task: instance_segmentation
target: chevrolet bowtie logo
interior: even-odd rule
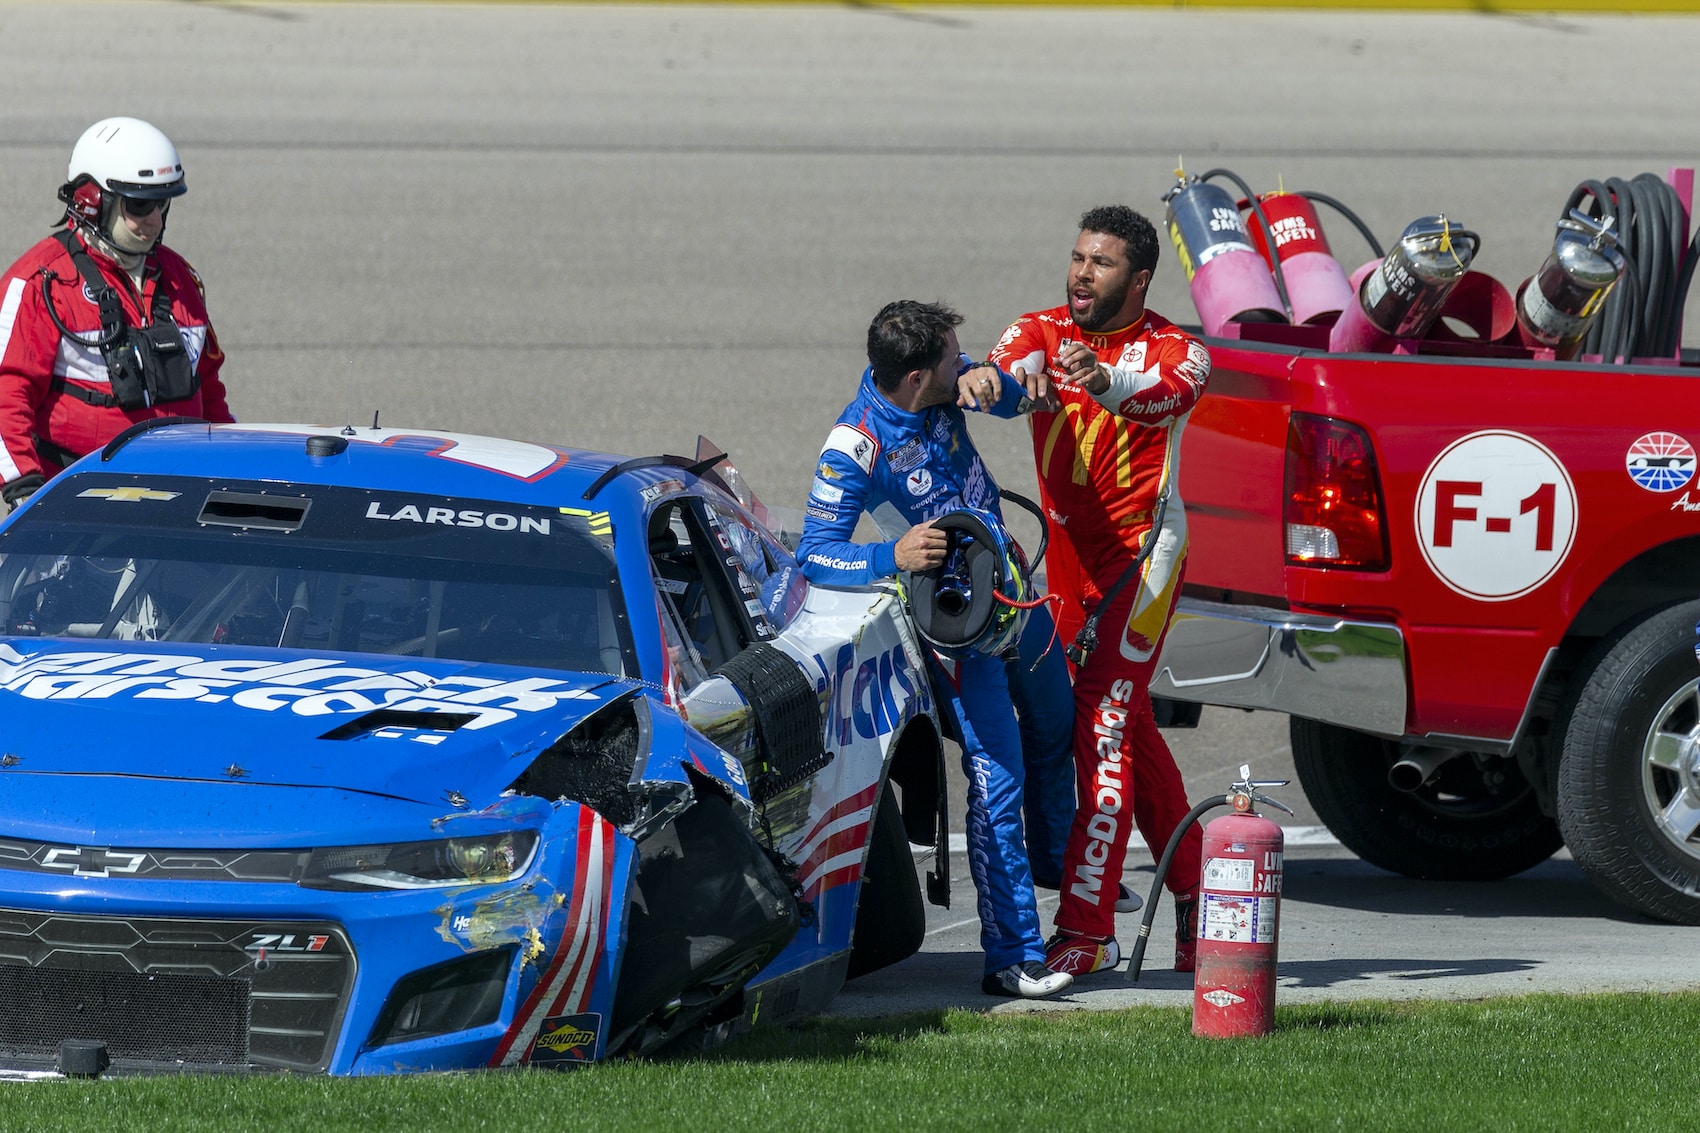
[[[147,854],[99,848],[79,847],[55,847],[47,851],[41,863],[44,868],[70,871],[76,876],[102,878],[117,874],[135,874],[147,860]]]
[[[90,488],[79,493],[79,498],[103,498],[111,502],[131,502],[143,500],[173,500],[181,493],[156,490],[138,486],[124,486],[109,488]]]

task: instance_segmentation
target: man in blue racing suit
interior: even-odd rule
[[[868,366],[855,397],[828,435],[811,489],[798,555],[804,575],[815,585],[850,587],[943,565],[949,539],[930,521],[965,506],[1000,515],[999,490],[969,438],[963,408],[1011,418],[1052,397],[1043,372],[1027,379],[1031,389],[989,364],[973,365],[961,354],[955,329],[963,317],[943,306],[898,300],[882,309],[868,329]],[[1035,902],[1034,875],[1054,886],[1061,877],[1062,853],[1075,806],[1071,746],[1074,708],[1064,659],[1049,611],[1042,604],[1030,616],[1012,659],[970,651],[952,658],[929,652],[932,681],[962,750],[968,789],[967,839],[970,870],[977,891],[987,994],[1035,998],[1068,988],[1073,977],[1048,970]],[[886,541],[861,544],[852,539],[865,510]]]

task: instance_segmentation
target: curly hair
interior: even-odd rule
[[[1158,257],[1158,241],[1153,224],[1145,216],[1125,205],[1109,205],[1090,209],[1081,216],[1079,227],[1081,231],[1100,233],[1122,239],[1134,271],[1145,270],[1154,272]]]
[[[926,303],[913,300],[900,300],[886,304],[875,317],[869,327],[867,337],[867,354],[875,383],[882,390],[888,392],[895,389],[904,376],[914,370],[931,368],[940,362],[947,348],[946,334],[964,321],[963,315],[940,303]]]

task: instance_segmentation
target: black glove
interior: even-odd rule
[[[8,506],[14,509],[44,484],[44,477],[39,473],[32,472],[19,477],[0,486],[0,496]]]

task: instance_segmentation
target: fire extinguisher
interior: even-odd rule
[[[1227,793],[1202,800],[1176,828],[1158,864],[1157,874],[1130,960],[1131,978],[1138,980],[1160,889],[1185,831],[1208,810],[1229,805],[1235,813],[1215,819],[1204,829],[1196,968],[1194,976],[1194,1034],[1210,1037],[1262,1036],[1273,1029],[1279,908],[1285,840],[1280,826],[1253,811],[1254,804],[1265,804],[1292,815],[1291,809],[1261,792],[1290,782],[1251,780],[1249,765],[1241,765],[1240,776]]]
[[[1193,1033],[1210,1038],[1267,1035],[1273,1028],[1278,930],[1284,847],[1282,827],[1251,810],[1253,800],[1249,792],[1233,795],[1234,813],[1215,819],[1204,828],[1194,999]]]
[[[1160,198],[1166,203],[1167,229],[1188,283],[1205,335],[1218,336],[1229,322],[1288,322],[1285,304],[1267,263],[1256,253],[1234,198],[1226,190],[1177,169],[1178,182]]]
[[[1343,269],[1333,255],[1314,206],[1305,194],[1280,191],[1261,194],[1257,199],[1262,222],[1247,225],[1250,238],[1265,262],[1283,278],[1294,324],[1317,324],[1333,321],[1353,299],[1353,290]],[[1269,225],[1269,236],[1265,235],[1263,221]]]
[[[1553,349],[1558,360],[1573,358],[1610,292],[1626,268],[1627,259],[1619,247],[1615,218],[1609,215],[1598,220],[1575,208],[1557,222],[1553,248],[1534,276],[1524,282],[1516,294],[1516,316],[1521,339],[1526,346]]]
[[[1476,233],[1456,227],[1442,214],[1413,220],[1376,267],[1362,278],[1355,302],[1349,303],[1331,330],[1329,347],[1332,352],[1390,351],[1396,339],[1421,338],[1436,319],[1452,290],[1467,272],[1481,242]]]

